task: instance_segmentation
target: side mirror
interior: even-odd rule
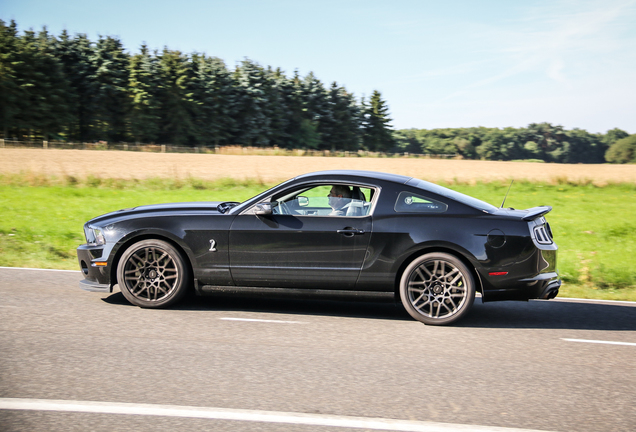
[[[297,199],[299,207],[300,206],[308,206],[309,202],[309,199],[306,197],[302,196],[298,196]]]
[[[263,202],[265,203],[260,203],[255,205],[254,210],[254,214],[257,215],[271,215],[272,213],[272,204],[269,202]]]

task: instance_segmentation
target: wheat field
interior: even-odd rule
[[[346,169],[380,171],[401,174],[431,181],[442,181],[452,183],[465,183],[516,180],[541,181],[551,183],[569,182],[576,183],[593,183],[600,186],[610,183],[636,183],[636,165],[621,165],[599,164],[595,165],[461,160],[427,159],[421,158],[323,157],[276,156],[201,154],[155,153],[115,151],[35,149],[0,149],[0,174],[34,173],[39,175],[84,178],[91,176],[102,178],[141,179],[156,177],[185,178],[191,177],[206,180],[214,180],[222,178],[256,179],[269,183],[280,181],[307,172],[335,169]]]

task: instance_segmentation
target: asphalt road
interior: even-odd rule
[[[447,423],[448,430],[465,430],[462,425],[558,431],[636,431],[636,307],[625,304],[580,303],[571,301],[481,303],[478,299],[470,315],[454,327],[429,327],[412,320],[401,307],[388,303],[223,297],[191,298],[171,310],[145,310],[129,305],[120,293],[106,294],[84,292],[77,288],[81,273],[6,269],[0,269],[0,431],[83,431],[142,430],[323,431],[366,430],[348,428],[355,417],[371,418],[368,431],[387,420],[388,430],[434,430],[435,422]],[[175,406],[206,413],[189,417]],[[392,425],[388,419],[411,421],[412,429],[398,422]],[[14,408],[15,401],[31,404],[25,409]],[[105,402],[97,410],[89,402]],[[233,409],[228,420],[222,409]]]

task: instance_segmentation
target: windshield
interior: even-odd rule
[[[469,196],[452,190],[439,185],[422,180],[413,178],[405,184],[412,186],[443,196],[450,198],[461,203],[486,212],[493,212],[497,210],[495,206],[478,199]]]
[[[230,214],[235,214],[240,212],[248,206],[255,203],[259,202],[265,197],[271,194],[272,191],[290,182],[296,178],[292,178],[281,183],[261,193],[256,196],[249,199],[235,206],[230,209]]]

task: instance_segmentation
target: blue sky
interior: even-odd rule
[[[336,81],[360,97],[379,89],[388,103],[395,128],[488,127],[521,127],[543,120],[569,128],[582,128],[594,133],[617,127],[636,134],[636,0],[540,0],[508,1],[482,0],[413,1],[339,0],[308,1],[296,0],[246,1],[186,0],[176,1],[0,0],[0,20],[16,20],[20,30],[45,26],[56,35],[66,28],[71,33],[86,33],[93,41],[100,34],[118,36],[128,51],[137,52],[144,41],[151,49],[167,46],[188,53],[195,51],[222,58],[230,68],[246,57],[266,66],[281,67],[290,76],[296,68],[302,76],[311,71],[326,85]]]

